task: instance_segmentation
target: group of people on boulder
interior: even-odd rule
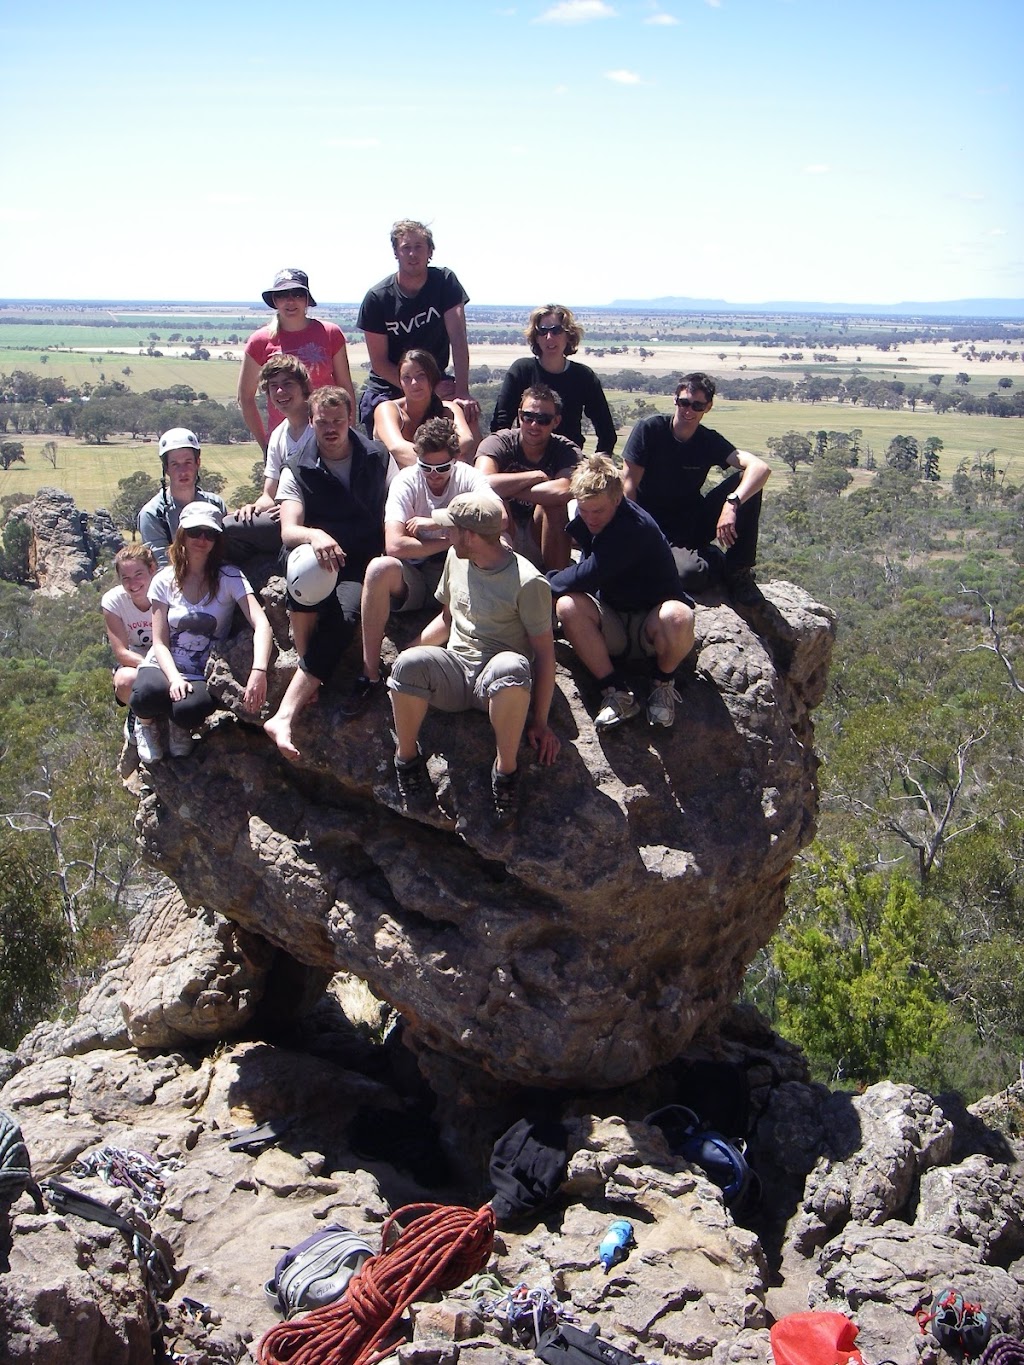
[[[479,406],[470,394],[464,290],[453,272],[430,265],[434,244],[429,228],[407,219],[391,231],[398,269],[368,292],[358,315],[372,368],[357,404],[341,329],[306,316],[314,303],[304,271],[283,269],[263,296],[276,318],[247,342],[237,393],[248,427],[265,452],[264,487],[254,502],[229,514],[222,500],[200,487],[201,449],[193,432],[175,428],[160,437],[161,488],[138,517],[142,544],[125,547],[114,559],[120,584],[102,599],[118,701],[130,708],[126,732],[146,764],[164,757],[163,716],[171,756],[189,753],[194,728],[215,706],[203,682],[209,652],[227,633],[237,604],[254,630],[253,666],[245,688],[244,707],[255,714],[264,706],[272,637],[263,607],[238,565],[255,553],[281,553],[297,668],[265,730],[285,757],[296,760],[296,720],[333,674],[357,632],[361,634],[362,669],[339,705],[343,717],[356,716],[385,685],[381,651],[390,613],[420,611],[432,596],[441,608],[386,677],[396,735],[395,770],[400,795],[410,804],[429,796],[429,774],[417,739],[428,709],[487,711],[496,743],[490,783],[499,824],[516,811],[520,744],[525,733],[541,764],[554,763],[561,744],[551,727],[556,631],[568,642],[601,691],[595,726],[610,731],[643,709],[629,674],[631,660],[648,660],[652,671],[645,708],[651,725],[672,726],[680,699],[675,676],[695,640],[692,593],[718,580],[741,609],[761,601],[753,576],[761,496],[770,468],[701,423],[714,404],[715,383],[706,373],[685,374],[676,387],[674,412],[640,420],[628,437],[621,469],[611,457],[617,434],[600,382],[589,368],[571,360],[583,335],[569,308],[548,304],[533,310],[525,333],[534,356],[514,364],[505,375],[489,435],[481,439]],[[593,425],[600,454],[582,455],[584,413]],[[727,475],[705,494],[702,485],[716,465]],[[268,400],[266,427],[256,400],[258,391]]]

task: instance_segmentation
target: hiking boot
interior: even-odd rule
[[[651,726],[671,727],[674,723],[676,703],[681,703],[682,699],[674,684],[674,681],[657,681],[651,686],[647,706],[647,719]]]
[[[157,724],[139,722],[135,728],[135,741],[140,762],[149,765],[164,758],[164,749]]]
[[[342,715],[348,718],[353,718],[362,712],[369,703],[373,696],[380,692],[384,685],[383,678],[372,680],[363,674],[355,679],[350,691],[342,700],[339,708]]]
[[[398,789],[403,801],[407,806],[422,805],[433,792],[425,760],[420,751],[413,759],[406,761],[400,760],[396,755],[394,765]]]
[[[762,606],[764,597],[756,582],[753,569],[748,566],[737,570],[727,578],[726,585],[730,598],[736,605],[750,607]]]
[[[602,705],[595,718],[595,725],[598,730],[609,730],[615,728],[636,716],[641,709],[633,693],[628,690],[609,687],[602,692]]]
[[[491,770],[491,788],[494,804],[496,822],[500,825],[507,825],[513,821],[518,811],[519,801],[519,769],[510,774],[499,773],[496,759]]]
[[[190,755],[194,747],[194,742],[191,732],[183,727],[179,726],[173,722],[169,722],[168,729],[168,747],[171,757],[186,757]]]

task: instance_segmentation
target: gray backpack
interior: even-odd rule
[[[287,1318],[331,1304],[342,1297],[353,1275],[374,1253],[368,1244],[355,1234],[340,1225],[328,1225],[292,1248],[279,1259],[273,1278],[265,1284],[264,1290],[267,1301]]]
[[[44,1207],[39,1189],[32,1177],[30,1160],[20,1126],[12,1114],[0,1109],[0,1208],[9,1207],[27,1190],[31,1195],[38,1211],[43,1213]]]

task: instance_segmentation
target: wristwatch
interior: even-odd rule
[[[727,502],[737,507],[741,506],[742,500],[738,492],[734,491],[727,496],[726,501]]]

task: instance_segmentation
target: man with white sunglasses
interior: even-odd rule
[[[704,372],[684,374],[676,388],[674,413],[643,418],[632,430],[624,451],[626,497],[640,505],[653,517],[672,546],[683,590],[702,592],[712,575],[723,581],[734,603],[755,606],[763,600],[754,579],[762,490],[771,472],[767,463],[758,456],[736,448],[726,437],[700,424],[714,403],[715,381]],[[711,469],[716,466],[730,472],[705,494],[701,491]]]
[[[487,487],[487,479],[472,466],[458,459],[459,438],[449,418],[431,418],[419,427],[413,444],[417,463],[402,470],[390,485],[384,512],[385,555],[372,559],[364,575],[361,605],[363,669],[340,708],[347,717],[359,714],[376,692],[382,692],[381,651],[389,613],[415,611],[433,599],[451,540],[450,528],[433,521],[432,512],[446,507],[459,494]]]

